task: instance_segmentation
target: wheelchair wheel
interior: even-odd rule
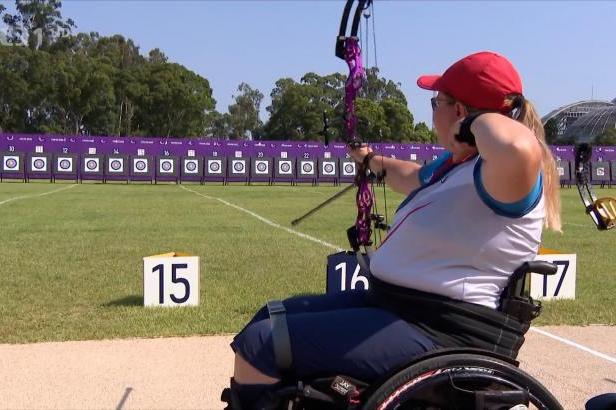
[[[389,379],[370,396],[362,409],[375,410],[403,409],[407,410],[432,409],[452,410],[456,409],[497,410],[508,410],[520,404],[525,404],[531,409],[561,410],[562,407],[551,393],[536,380],[515,366],[495,358],[472,354],[451,354],[431,358],[412,365]]]

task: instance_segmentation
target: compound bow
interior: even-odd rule
[[[596,226],[600,230],[607,230],[616,227],[616,199],[608,197],[597,199],[592,190],[591,179],[591,165],[592,149],[591,145],[583,143],[576,146],[575,153],[575,167],[576,183],[580,197],[586,209],[586,213],[591,217]]]
[[[347,36],[348,23],[355,0],[347,0],[343,13],[340,25],[339,33],[336,40],[335,55],[345,61],[350,69],[345,85],[344,108],[344,141],[350,148],[357,148],[363,145],[357,134],[357,127],[358,119],[355,112],[355,101],[366,80],[366,72],[363,65],[358,33],[362,15],[372,4],[372,0],[357,0],[350,31]],[[357,208],[357,215],[355,224],[346,231],[351,247],[356,253],[360,265],[364,270],[368,271],[367,263],[363,257],[360,247],[364,247],[365,253],[370,254],[372,243],[372,231],[373,223],[376,228],[386,230],[387,226],[384,216],[371,212],[375,204],[374,195],[371,183],[375,176],[370,171],[365,164],[357,164],[354,184],[344,189],[319,205],[301,217],[291,222],[295,225],[305,218],[341,196],[353,187],[357,186],[356,202]],[[327,133],[327,120],[324,116],[324,133]]]

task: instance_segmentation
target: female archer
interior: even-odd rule
[[[545,142],[542,125],[531,103],[525,99],[520,77],[508,59],[494,52],[480,52],[463,58],[447,69],[443,75],[421,76],[417,82],[420,87],[438,93],[432,98],[433,120],[439,143],[447,149],[444,155],[426,166],[376,155],[366,146],[350,150],[351,157],[378,173],[385,171],[386,183],[395,191],[408,195],[399,207],[388,236],[370,260],[372,279],[370,292],[349,292],[334,296],[312,296],[291,298],[284,301],[291,357],[289,369],[281,369],[272,334],[272,324],[267,309],[263,308],[233,340],[232,347],[236,355],[233,385],[245,408],[251,408],[265,392],[275,389],[282,377],[289,373],[300,379],[323,374],[342,374],[369,382],[407,363],[418,355],[440,347],[468,346],[488,349],[515,357],[532,318],[520,311],[510,315],[499,311],[502,293],[512,272],[525,261],[535,259],[544,226],[560,231],[559,193],[554,161]]]

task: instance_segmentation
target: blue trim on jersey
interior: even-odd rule
[[[452,152],[447,151],[432,162],[421,167],[418,175],[420,186],[409,194],[402,202],[396,210],[396,213],[412,200],[421,190],[426,188],[434,183],[433,179],[434,175],[438,170],[441,167],[452,157]],[[458,165],[454,164],[451,168],[445,171],[443,175]]]
[[[453,154],[447,150],[446,152],[430,163],[422,166],[419,172],[419,178],[421,186],[428,184],[439,167],[443,165]]]
[[[486,190],[483,184],[480,171],[481,169],[482,159],[479,157],[473,171],[474,180],[474,184],[478,194],[484,203],[498,215],[513,218],[518,218],[527,214],[535,208],[541,199],[543,187],[542,175],[540,171],[535,184],[529,193],[525,197],[518,201],[511,203],[500,202],[492,197]]]

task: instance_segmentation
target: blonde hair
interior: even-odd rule
[[[540,144],[542,152],[542,162],[543,184],[544,197],[546,202],[546,209],[545,226],[549,229],[560,232],[562,227],[561,220],[561,210],[559,186],[559,178],[556,167],[556,163],[550,149],[545,140],[545,133],[543,125],[537,112],[532,103],[519,95],[514,95],[506,98],[505,105],[513,108],[512,114],[512,118],[520,122],[529,128],[533,132]]]
[[[500,112],[506,115],[528,127],[535,135],[541,147],[542,155],[543,190],[546,203],[546,209],[545,226],[549,229],[562,233],[561,213],[560,194],[559,190],[560,180],[556,167],[556,163],[550,149],[545,140],[545,133],[543,125],[537,112],[532,103],[519,94],[513,94],[506,97],[503,105],[504,109]],[[462,103],[469,113],[486,110],[480,110]]]

